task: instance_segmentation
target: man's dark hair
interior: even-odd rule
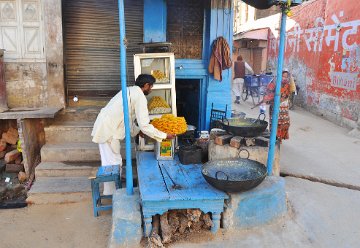
[[[135,85],[140,87],[140,88],[144,87],[145,84],[148,83],[151,85],[153,85],[154,84],[156,80],[152,75],[146,74],[140,74],[137,78],[135,82]]]

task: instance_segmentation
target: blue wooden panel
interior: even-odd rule
[[[97,177],[108,176],[115,175],[120,173],[119,165],[109,165],[107,166],[101,166],[99,167],[96,175]]]
[[[139,187],[142,201],[182,201],[215,200],[228,199],[228,195],[225,193],[214,188],[206,182],[201,173],[201,165],[183,165],[177,160],[179,159],[168,161],[157,161],[153,152],[138,152],[137,155]],[[174,188],[173,180],[177,184],[182,187],[179,189]],[[161,168],[161,172],[159,167],[159,165]]]
[[[137,163],[138,179],[140,191],[141,199],[146,201],[159,200],[168,200],[170,197],[163,180],[161,176],[161,173],[158,166],[157,161],[153,152],[137,152]]]
[[[144,42],[166,42],[166,30],[167,20],[166,1],[162,0],[144,0]]]
[[[165,201],[161,202],[161,201],[156,202],[154,201],[150,201],[142,202],[143,210],[143,216],[152,216],[156,214],[162,214],[169,210],[180,209],[201,209],[205,213],[211,212],[215,212],[219,213],[223,212],[224,206],[224,199],[213,199],[211,200],[201,200],[197,201],[193,200],[169,201]]]
[[[209,126],[210,115],[211,107],[211,102],[218,106],[217,108],[221,109],[225,109],[225,106],[228,105],[228,116],[231,112],[231,92],[232,70],[228,69],[223,71],[222,74],[223,78],[222,82],[213,79],[212,74],[209,78],[207,92],[207,103],[206,112],[206,128],[210,127]],[[217,4],[212,6],[209,12],[210,16],[210,20],[206,21],[210,24],[208,43],[209,48],[217,37],[222,36],[228,41],[231,52],[232,46],[232,29],[233,23],[232,19],[233,15],[233,10],[228,8],[222,9],[218,8]],[[209,49],[208,57],[210,58],[211,49]]]
[[[170,200],[194,200],[217,199],[227,199],[227,195],[225,193],[214,188],[206,182],[201,173],[201,165],[182,165],[179,161],[174,160],[174,161],[159,162],[163,170],[168,172],[169,176],[164,172],[165,182],[170,193]],[[181,189],[177,189],[173,187],[174,185],[172,179],[176,184],[180,185]],[[170,176],[172,180],[168,177]]]
[[[175,68],[176,78],[195,78],[202,77],[208,75],[206,61],[202,60],[181,59],[176,59],[175,64]]]

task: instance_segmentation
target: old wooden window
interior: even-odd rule
[[[0,47],[6,50],[5,55],[5,59],[25,60],[30,59],[30,60],[37,59],[44,59],[44,43],[42,19],[42,8],[40,0],[0,0]]]

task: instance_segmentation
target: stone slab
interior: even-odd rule
[[[41,149],[41,160],[45,162],[50,162],[73,161],[100,161],[100,156],[99,149],[97,144],[88,142],[89,143],[71,143],[49,144],[45,144]]]
[[[264,225],[284,215],[287,210],[286,204],[285,183],[284,178],[272,176],[266,178],[260,185],[249,191],[237,193],[229,193],[230,199],[226,201],[227,205],[223,214],[223,226],[227,229],[233,229],[246,228]]]
[[[1,113],[0,114],[0,119],[23,119],[42,118],[54,118],[55,116],[62,108],[13,108]]]
[[[88,142],[92,142],[92,138],[91,133],[93,126],[94,122],[63,122],[65,123],[53,124],[50,126],[44,128],[45,132],[46,143],[57,143],[70,142],[75,143]]]
[[[60,162],[64,161],[68,162],[87,161],[100,161],[100,155],[99,151],[98,144],[90,142],[82,143],[67,143],[45,144],[41,149],[41,160],[44,162]],[[121,148],[120,152],[124,160],[125,158],[125,144]],[[132,145],[132,158],[135,158],[135,147],[136,146]]]
[[[113,202],[112,225],[108,248],[125,248],[140,247],[140,243],[142,236],[142,222],[140,206],[140,199],[139,190],[136,188],[134,188],[134,195],[127,195],[125,187],[117,190],[113,196]]]
[[[97,170],[101,164],[100,162],[73,162],[75,163],[67,162],[41,162],[35,169],[35,173],[36,177],[86,177],[95,176]]]
[[[90,180],[86,177],[37,177],[36,180],[28,193],[27,202],[31,204],[46,204],[53,203],[53,204],[77,202],[86,200],[91,201],[91,187]]]

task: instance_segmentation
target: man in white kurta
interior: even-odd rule
[[[102,166],[109,165],[119,165],[121,171],[122,159],[120,152],[120,140],[125,139],[125,130],[122,93],[121,91],[116,95],[114,96],[106,106],[102,108],[95,122],[91,135],[93,137],[92,141],[99,144],[99,148]],[[170,139],[174,138],[174,135],[165,133],[160,131],[150,124],[146,95],[150,93],[155,80],[151,75],[142,74],[136,79],[135,86],[127,87],[127,92],[129,111],[129,115],[131,134],[132,137],[136,136],[140,130],[146,135],[160,142],[164,139],[168,138]],[[104,195],[110,195],[114,193],[115,189],[115,182],[104,183]]]

